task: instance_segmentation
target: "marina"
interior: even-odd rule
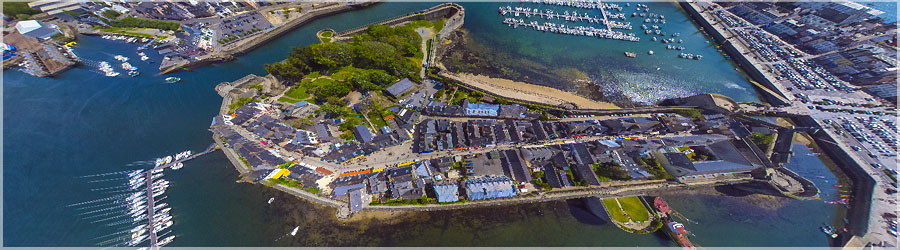
[[[121,175],[125,178],[100,179],[94,181],[117,181],[128,180],[124,185],[97,189],[95,190],[114,190],[106,193],[118,193],[107,198],[73,204],[68,205],[78,210],[93,209],[95,210],[79,213],[86,219],[96,219],[92,223],[103,223],[107,226],[116,226],[129,225],[117,233],[99,237],[97,239],[117,236],[96,244],[99,246],[109,247],[138,246],[148,242],[151,249],[157,249],[170,243],[175,239],[174,235],[165,236],[172,230],[165,231],[175,224],[167,203],[161,202],[168,197],[163,195],[170,186],[170,181],[162,178],[166,168],[176,170],[184,167],[184,162],[206,154],[217,149],[214,144],[203,151],[193,155],[191,150],[181,152],[172,156],[161,157],[156,159],[152,168],[91,175],[81,178],[105,178]]]

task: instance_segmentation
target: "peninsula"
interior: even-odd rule
[[[817,189],[808,181],[773,162],[764,150],[771,143],[789,143],[795,130],[748,118],[736,102],[720,95],[704,95],[675,100],[666,106],[622,109],[589,101],[559,102],[576,98],[553,96],[556,92],[534,93],[535,99],[504,89],[465,81],[474,77],[456,78],[436,68],[422,68],[423,62],[440,61],[444,35],[461,26],[465,9],[455,4],[445,4],[353,31],[354,39],[346,39],[348,33],[336,33],[334,39],[294,50],[287,60],[265,66],[272,75],[263,77],[252,75],[215,87],[224,98],[219,115],[212,120],[213,137],[246,181],[266,184],[320,204],[336,207],[339,219],[361,210],[433,210],[590,197],[634,196],[648,190],[749,182],[765,184],[771,193],[802,199],[816,197]],[[771,131],[768,135],[748,132],[763,129]],[[434,48],[423,54],[421,48]]]

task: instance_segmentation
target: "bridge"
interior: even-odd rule
[[[218,149],[217,145],[214,143],[209,146],[203,151],[185,158],[173,161],[169,163],[155,167],[149,170],[144,172],[145,178],[147,181],[144,191],[147,198],[148,209],[147,213],[148,225],[147,227],[150,244],[150,249],[156,250],[160,248],[158,244],[159,236],[154,230],[157,223],[154,220],[156,201],[154,197],[152,189],[155,184],[153,178],[152,180],[153,171],[164,169],[196,158],[202,156]]]

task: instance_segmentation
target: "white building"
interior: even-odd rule
[[[16,24],[16,28],[18,32],[24,35],[41,39],[48,39],[52,36],[56,34],[60,33],[58,26],[52,24],[46,25],[42,24],[36,20],[28,20],[24,21],[21,21]]]
[[[297,144],[305,144],[310,145],[319,144],[318,139],[315,133],[309,131],[303,130],[297,130],[295,137],[292,141],[292,143]]]

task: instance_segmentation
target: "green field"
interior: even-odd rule
[[[625,211],[633,221],[645,221],[649,219],[650,215],[647,209],[638,197],[634,196],[628,197],[618,198],[620,204]]]
[[[604,199],[603,202],[606,207],[609,214],[612,219],[621,223],[629,222],[627,218],[616,202],[616,198],[612,198],[610,199]]]
[[[603,200],[604,204],[609,212],[611,218],[619,222],[624,223],[630,221],[636,222],[649,220],[650,216],[649,212],[638,197],[633,196],[631,197],[624,197],[618,198],[618,205],[616,202],[616,198],[606,199]],[[619,204],[621,205],[621,209],[619,208]]]

